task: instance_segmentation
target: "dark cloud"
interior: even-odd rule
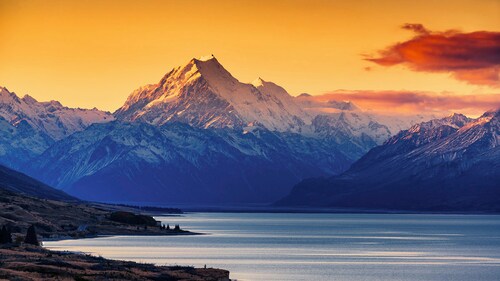
[[[451,30],[443,32],[434,32],[430,31],[420,24],[405,24],[402,28],[415,32],[417,34],[413,38],[407,41],[395,44],[381,51],[375,56],[367,56],[366,60],[370,61],[383,66],[404,65],[415,71],[434,72],[446,72],[450,73],[457,79],[465,81],[472,84],[487,85],[496,87],[500,87],[500,32],[479,31],[470,33],[463,33],[455,30]]]

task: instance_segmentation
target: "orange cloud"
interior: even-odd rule
[[[362,108],[362,109],[383,112],[408,114],[425,113],[452,113],[457,112],[472,116],[477,116],[488,110],[500,108],[500,94],[464,95],[458,95],[451,93],[443,93],[439,94],[428,92],[396,91],[348,91],[341,90],[321,95],[306,97],[310,100],[307,106],[327,111],[330,105],[337,105],[332,101],[350,101]]]
[[[450,30],[443,32],[433,32],[427,29],[422,24],[405,24],[401,28],[413,31],[416,35],[410,40],[400,43],[395,44],[383,50],[379,51],[377,56],[367,56],[366,60],[373,62],[382,66],[404,65],[415,71],[434,72],[446,72],[450,73],[457,79],[465,81],[471,84],[482,85],[486,85],[496,87],[500,87],[500,32],[479,31],[470,33],[464,33],[454,30]]]

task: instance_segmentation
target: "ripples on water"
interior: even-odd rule
[[[170,265],[176,264],[225,268],[231,271],[231,278],[239,280],[393,280],[458,280],[500,280],[500,216],[486,215],[415,215],[379,214],[265,214],[223,213],[193,213],[177,217],[156,217],[166,224],[179,224],[186,229],[210,234],[198,236],[143,237],[117,237],[49,242],[44,243],[51,249],[89,252],[109,258]]]

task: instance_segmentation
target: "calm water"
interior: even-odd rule
[[[113,237],[44,243],[51,249],[89,252],[109,258],[170,265],[176,264],[225,268],[231,271],[231,278],[239,280],[437,280],[468,280],[500,280],[500,216],[460,215],[404,215],[382,214],[252,214],[230,213],[193,213],[178,217],[156,217],[166,223],[179,224],[186,229],[211,234],[198,236],[144,237]]]

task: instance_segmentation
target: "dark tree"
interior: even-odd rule
[[[36,226],[32,225],[28,228],[27,233],[24,242],[24,243],[33,245],[38,246],[40,245],[38,240],[36,232],[35,227]]]
[[[176,231],[180,231],[180,226],[177,224],[176,223],[174,230]]]
[[[12,234],[10,228],[8,228],[4,225],[0,231],[0,244],[3,244],[12,243]]]
[[[169,224],[167,224],[166,229],[166,230],[170,230],[170,228]]]
[[[6,236],[5,234],[6,230],[6,228],[4,225],[0,231],[0,244],[2,244],[7,243],[4,240]]]

